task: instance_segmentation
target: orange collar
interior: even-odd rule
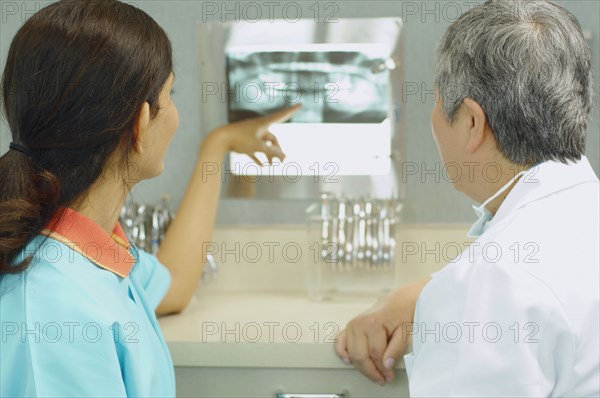
[[[95,222],[75,210],[65,207],[61,207],[41,233],[63,243],[95,264],[122,277],[127,277],[136,260],[130,251],[130,244],[121,226],[117,221],[111,236]]]

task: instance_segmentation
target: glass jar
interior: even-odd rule
[[[399,223],[402,204],[395,199],[373,199],[367,198],[351,199],[336,197],[329,193],[322,193],[320,202],[312,204],[306,211],[308,239],[313,257],[307,263],[307,285],[310,298],[316,300],[349,300],[384,294],[393,288],[396,277],[396,230]]]

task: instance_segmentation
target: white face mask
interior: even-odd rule
[[[488,204],[509,188],[514,181],[531,170],[532,169],[527,169],[529,170],[524,170],[518,173],[492,196],[483,202],[480,206],[472,205],[474,211],[478,218],[472,225],[470,229],[467,233],[467,237],[475,238],[480,236],[485,231],[487,223],[492,219],[492,215],[490,211],[485,207]],[[538,166],[536,165],[531,168]]]

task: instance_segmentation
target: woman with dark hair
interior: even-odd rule
[[[211,131],[202,143],[192,177],[178,211],[156,257],[132,247],[117,220],[129,191],[138,181],[154,177],[162,172],[164,155],[178,124],[178,112],[170,96],[174,78],[171,45],[163,29],[148,15],[136,7],[114,0],[61,0],[40,10],[19,29],[11,44],[2,79],[2,106],[12,134],[11,149],[0,158],[0,317],[2,328],[0,382],[0,396],[175,396],[174,366],[154,314],[178,313],[189,303],[203,269],[202,243],[210,241],[220,189],[220,173],[214,173],[228,151],[246,153],[256,161],[255,152],[264,152],[269,160],[285,157],[275,137],[267,130],[270,124],[287,120],[298,107],[286,109],[270,116],[235,123]]]

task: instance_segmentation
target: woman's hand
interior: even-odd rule
[[[257,152],[265,154],[271,165],[273,158],[278,158],[281,162],[286,157],[276,138],[269,130],[270,125],[283,122],[287,120],[302,106],[298,104],[269,115],[254,118],[233,123],[220,127],[212,131],[207,137],[205,141],[219,142],[225,151],[231,151],[246,154],[255,161],[258,165],[263,166],[262,162],[255,156]]]

